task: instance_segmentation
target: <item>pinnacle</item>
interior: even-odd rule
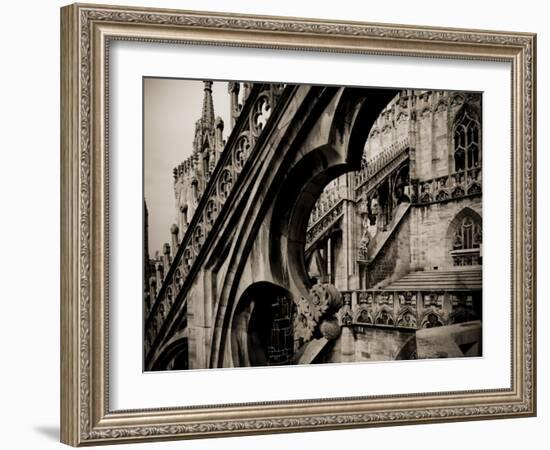
[[[202,118],[202,124],[204,128],[213,128],[215,119],[213,102],[212,95],[212,81],[204,81],[204,94],[201,120]]]

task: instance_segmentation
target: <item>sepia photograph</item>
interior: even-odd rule
[[[342,86],[143,77],[143,371],[157,371],[450,358],[483,357],[482,336],[482,233],[482,93],[419,88]]]
[[[60,305],[56,319],[38,322],[58,324],[58,339],[58,359],[41,351],[47,363],[59,361],[55,374],[60,394],[59,440],[73,446],[148,442],[154,446],[170,441],[259,435],[264,447],[300,433],[322,431],[321,448],[332,430],[361,433],[360,428],[376,428],[380,446],[388,442],[387,426],[408,442],[426,443],[424,427],[443,430],[430,443],[446,442],[451,423],[477,442],[499,435],[504,446],[519,443],[524,433],[498,431],[528,417],[528,433],[540,426],[537,342],[541,340],[536,318],[544,316],[537,303],[537,181],[537,86],[541,24],[516,7],[513,24],[476,5],[475,13],[425,15],[435,8],[391,8],[374,15],[356,2],[338,15],[279,7],[279,12],[212,10],[77,4],[63,6],[54,24],[61,29],[57,38],[60,114],[44,116],[59,120],[60,167],[40,171],[60,175],[58,208],[59,240],[40,239],[58,248]],[[46,122],[45,133],[57,129]]]

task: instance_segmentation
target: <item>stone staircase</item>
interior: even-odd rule
[[[395,208],[392,220],[385,230],[378,231],[374,237],[369,243],[367,250],[367,261],[373,261],[396,230],[403,219],[410,209],[411,205],[407,202],[405,202],[400,204]]]

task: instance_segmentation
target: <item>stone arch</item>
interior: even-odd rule
[[[294,303],[290,294],[287,290],[273,283],[264,281],[252,284],[244,291],[239,300],[231,323],[231,350],[233,366],[240,367],[289,364],[293,355],[294,347],[294,338],[292,324],[294,309]]]
[[[399,326],[411,328],[417,328],[416,312],[411,306],[406,306],[401,309],[399,313],[396,321],[396,325]]]
[[[261,172],[257,172],[251,164],[247,164],[235,182],[236,193],[245,190],[249,193],[246,197],[237,197],[241,208],[236,216],[236,208],[227,214],[226,221],[240,225],[226,228],[208,244],[209,252],[203,264],[211,271],[202,279],[211,279],[216,273],[215,268],[227,264],[232,270],[224,270],[214,284],[207,282],[207,293],[213,301],[212,330],[206,357],[213,368],[232,364],[228,359],[234,359],[231,332],[235,315],[239,313],[237,303],[241,293],[250,287],[243,276],[244,271],[249,269],[253,259],[258,258],[269,268],[269,280],[287,289],[295,297],[308,295],[308,279],[301,242],[305,241],[308,220],[315,198],[314,194],[318,186],[318,194],[329,181],[346,172],[359,169],[364,143],[370,129],[378,115],[397,92],[392,90],[299,86],[295,88],[299,101],[293,103],[297,109],[290,121],[274,132],[273,118],[279,119],[275,110],[261,136],[276,136],[274,147],[264,146],[261,138],[252,150],[250,158],[258,162]],[[266,245],[269,250],[261,255],[251,253],[257,243],[259,247]]]
[[[295,288],[302,295],[306,295],[311,285],[307,272],[304,251],[306,233],[309,217],[316,201],[328,183],[344,173],[360,169],[365,143],[374,124],[380,113],[395,96],[396,91],[390,90],[385,91],[354,88],[346,88],[341,93],[331,119],[328,141],[323,144],[304,152],[305,154],[292,168],[287,175],[275,202],[271,228],[270,251],[274,271],[279,279],[290,282],[291,289]]]
[[[392,309],[385,305],[384,304],[377,312],[374,319],[374,325],[394,325],[395,323],[394,313],[393,313]]]
[[[421,321],[420,328],[428,328],[437,327],[445,325],[445,321],[441,313],[434,309],[430,309],[425,312]]]
[[[165,347],[158,357],[156,359],[151,369],[152,371],[173,370],[183,370],[188,369],[188,342],[187,338],[182,338],[176,340]]]
[[[287,178],[276,203],[273,216],[272,237],[270,241],[270,252],[273,264],[272,269],[277,278],[286,281],[292,278],[298,290],[305,296],[311,285],[308,277],[304,250],[308,220],[315,203],[325,187],[330,181],[346,172],[346,166],[341,160],[341,154],[332,147],[325,146],[310,152],[296,165]],[[290,205],[289,199],[295,199]],[[303,180],[308,180],[304,185]]]
[[[372,315],[367,307],[362,306],[358,309],[353,318],[355,323],[364,324],[373,324],[374,322]]]
[[[246,224],[241,222],[241,226],[220,237],[213,247],[211,267],[217,271],[221,264],[225,264],[224,260],[230,260],[233,270],[225,272],[223,279],[217,282],[214,327],[211,347],[210,366],[219,367],[230,364],[233,357],[231,350],[231,328],[237,300],[241,291],[249,286],[241,286],[243,271],[247,265],[249,255],[256,239],[265,234],[272,235],[271,227],[266,221],[271,221],[275,201],[281,190],[281,186],[289,177],[291,169],[305,152],[299,152],[305,135],[320,121],[319,116],[331,102],[338,90],[334,88],[326,88],[320,89],[300,86],[295,89],[302,92],[304,103],[300,108],[302,114],[294,116],[290,124],[286,124],[283,128],[284,139],[276,149],[271,148],[267,156],[264,149],[257,144],[251,151],[250,158],[254,158],[259,154],[264,154],[262,164],[268,164],[271,168],[249,184],[255,188],[249,189],[257,200],[252,201],[249,195],[245,208],[248,212]],[[262,252],[270,269],[269,280],[282,286],[288,286],[288,280],[283,280],[280,275],[284,271],[271,269],[271,265],[282,265],[280,256],[274,263],[272,252]],[[252,164],[247,164],[236,181],[237,185],[246,183],[251,172]],[[316,132],[319,142],[324,141],[324,136]],[[266,236],[265,245],[272,245],[271,239]],[[240,213],[240,217],[234,218],[235,222],[241,221],[244,216]],[[269,121],[264,132],[271,127]]]

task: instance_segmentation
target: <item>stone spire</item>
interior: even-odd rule
[[[215,120],[214,113],[214,109],[212,95],[212,81],[204,81],[204,94],[202,110],[202,116],[201,116],[203,128],[209,129],[213,129]]]

